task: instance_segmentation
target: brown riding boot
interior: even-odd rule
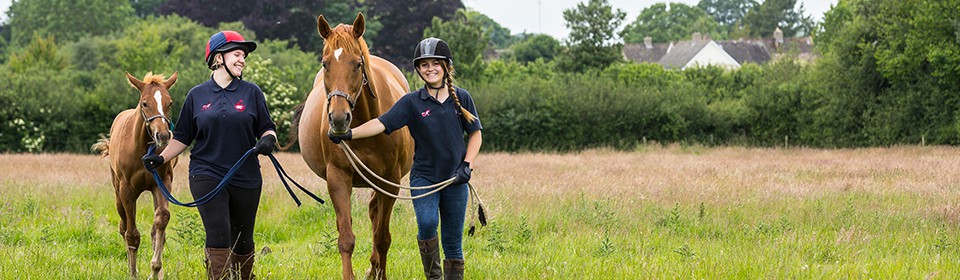
[[[427,240],[418,240],[419,249],[426,279],[431,280],[440,280],[443,276],[440,260],[439,243],[438,237]]]
[[[443,267],[444,274],[444,280],[462,280],[464,273],[464,259],[444,259],[444,269]]]
[[[228,269],[229,269],[231,250],[230,248],[205,248],[207,274],[207,278],[211,280],[216,280],[229,279]]]
[[[231,258],[233,270],[238,273],[238,277],[234,277],[235,279],[248,280],[252,280],[256,276],[252,274],[252,272],[255,256],[255,252],[251,252],[243,255],[238,255],[234,253],[231,253]]]

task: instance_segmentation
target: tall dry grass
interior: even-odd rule
[[[959,149],[952,147],[901,147],[829,150],[803,149],[708,148],[696,146],[645,146],[633,152],[595,150],[565,154],[527,153],[484,153],[476,160],[473,182],[488,205],[491,223],[463,241],[470,279],[600,279],[639,278],[772,278],[776,279],[907,278],[955,279],[960,276],[958,260],[960,221]],[[33,276],[44,278],[119,278],[126,273],[121,239],[116,233],[117,221],[107,160],[94,155],[46,154],[0,154],[0,194],[7,198],[0,207],[0,279]],[[258,246],[270,247],[274,253],[259,254],[257,272],[265,278],[339,278],[339,265],[331,205],[319,205],[300,194],[305,205],[293,207],[269,162],[261,157],[265,186],[256,230]],[[173,207],[165,260],[168,278],[194,278],[202,276],[202,234],[196,209]],[[416,224],[409,201],[398,201],[391,226],[394,238],[388,271],[395,279],[421,277],[415,240]],[[367,268],[370,249],[366,202],[372,191],[358,188],[353,203],[354,232],[358,235],[353,269],[360,275]],[[277,157],[292,177],[325,199],[325,182],[313,174],[296,153],[278,153]],[[183,156],[175,172],[174,193],[180,200],[192,200],[187,189],[188,156]],[[140,198],[139,227],[145,234],[152,216],[148,195]],[[62,270],[38,269],[65,262],[71,264]],[[141,249],[140,256],[146,259],[150,249]]]
[[[879,194],[900,193],[923,195],[933,198],[960,197],[960,147],[903,147],[827,150],[798,148],[792,149],[771,148],[767,149],[729,147],[721,148],[649,146],[638,152],[625,153],[607,150],[595,150],[565,154],[525,153],[484,153],[476,160],[473,184],[479,187],[481,196],[494,207],[499,204],[534,203],[545,198],[578,195],[594,198],[658,201],[668,203],[709,202],[723,204],[746,198],[760,199],[794,197],[801,199],[851,191]],[[92,155],[62,154],[1,154],[0,159],[0,179],[6,187],[15,186],[30,187],[32,192],[45,193],[84,190],[111,185],[108,160]],[[277,153],[278,159],[290,175],[303,185],[319,193],[325,192],[325,182],[311,172],[297,153]],[[175,169],[174,192],[186,190],[189,156],[183,155]],[[260,157],[266,188],[283,188],[273,167],[265,157]],[[944,205],[938,210],[958,216],[958,205]],[[370,191],[363,189],[355,191],[367,197]]]

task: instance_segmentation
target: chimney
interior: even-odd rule
[[[711,41],[712,39],[709,33],[707,33],[703,35],[702,38],[705,41]]]
[[[701,40],[701,33],[697,32],[694,32],[692,36],[692,41],[696,42],[700,40]]]
[[[647,50],[648,49],[652,49],[653,47],[652,41],[652,37],[648,36],[644,37],[644,44]]]
[[[782,30],[778,27],[774,31],[775,47],[779,49],[781,45],[782,45],[784,41],[783,34]]]

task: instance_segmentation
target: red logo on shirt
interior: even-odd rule
[[[237,111],[239,112],[243,112],[245,110],[245,106],[242,99],[240,99],[239,102],[238,102],[234,105]]]
[[[430,109],[427,109],[421,113],[422,117],[426,117],[430,116],[430,111],[431,113]]]
[[[208,104],[202,105],[201,110],[202,111],[206,111],[210,109],[211,105],[211,103],[206,103]]]

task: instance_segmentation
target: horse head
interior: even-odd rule
[[[370,71],[370,56],[368,47],[362,36],[364,32],[364,18],[362,13],[359,13],[352,26],[341,24],[331,29],[328,23],[322,15],[318,17],[318,32],[324,40],[324,45],[322,55],[323,77],[323,84],[327,93],[327,116],[330,125],[328,133],[335,134],[342,134],[347,132],[353,119],[352,112],[363,92],[365,87],[369,88],[371,95],[375,92],[373,83],[368,82],[368,75]]]
[[[155,143],[160,147],[165,147],[172,137],[172,130],[173,124],[169,117],[172,105],[172,99],[168,91],[176,82],[179,73],[175,72],[171,77],[165,80],[162,75],[155,75],[151,73],[146,74],[142,81],[127,73],[126,74],[129,84],[140,91],[140,97],[137,110],[144,121],[146,130]]]

